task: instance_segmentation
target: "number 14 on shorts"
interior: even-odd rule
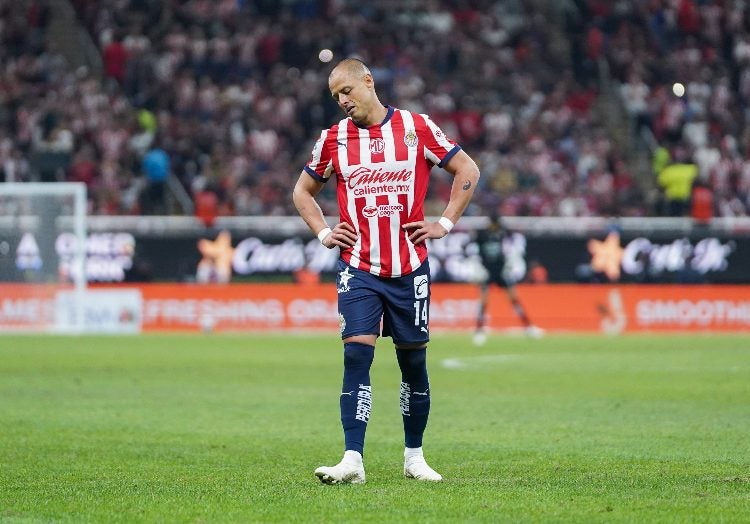
[[[421,301],[417,300],[412,304],[415,310],[415,314],[414,325],[417,326],[423,324],[422,330],[427,331],[428,315],[428,304],[426,300]]]
[[[423,325],[421,329],[427,332],[428,314],[428,308],[429,284],[428,275],[417,275],[414,280],[414,295],[415,299],[425,299],[423,300],[415,300],[413,306],[415,310],[415,316],[414,325],[416,326]]]

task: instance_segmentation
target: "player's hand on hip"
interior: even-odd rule
[[[436,222],[425,221],[411,222],[402,225],[402,228],[410,231],[409,238],[414,244],[418,244],[430,239],[437,239],[446,236],[448,232],[446,230],[443,226]]]
[[[357,233],[354,227],[350,224],[346,222],[340,222],[332,230],[332,231],[322,242],[325,247],[331,249],[337,246],[341,248],[350,248],[357,242]]]

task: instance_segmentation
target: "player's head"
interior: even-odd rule
[[[369,69],[361,60],[354,58],[346,58],[337,64],[329,75],[329,88],[334,99],[346,114],[356,122],[366,125],[376,123],[369,121],[371,113],[377,108],[381,106],[375,91],[373,76]]]

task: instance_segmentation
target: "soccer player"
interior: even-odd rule
[[[487,228],[478,231],[476,239],[482,264],[486,271],[486,278],[480,283],[480,301],[476,327],[473,340],[476,345],[483,345],[486,341],[486,310],[488,303],[490,285],[494,284],[504,289],[513,309],[523,324],[528,335],[536,338],[543,335],[543,330],[532,324],[525,310],[518,297],[515,287],[515,283],[522,278],[526,270],[525,262],[523,258],[525,251],[525,238],[518,233],[510,232],[504,227],[500,218],[497,214],[490,214],[490,223]]]
[[[366,482],[362,457],[366,430],[372,403],[372,387],[369,374],[377,338],[381,334],[392,338],[401,373],[400,402],[405,437],[404,472],[405,477],[438,482],[443,478],[424,461],[422,442],[430,408],[430,389],[426,364],[426,349],[429,338],[430,275],[425,240],[447,236],[468,205],[479,178],[479,171],[474,161],[426,116],[385,105],[378,99],[372,74],[366,65],[358,59],[346,58],[335,66],[328,78],[330,93],[347,116],[320,135],[294,189],[293,200],[301,216],[323,245],[329,249],[340,248],[337,279],[338,305],[343,351],[344,370],[340,407],[345,447],[343,459],[335,466],[316,468],[315,475],[325,484]],[[454,176],[450,197],[441,218],[435,222],[424,220],[424,204],[432,165],[438,165]],[[314,197],[331,177],[336,179],[340,221],[331,229]]]

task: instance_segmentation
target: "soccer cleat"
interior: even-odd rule
[[[479,329],[474,333],[473,337],[473,341],[474,345],[479,346],[480,346],[484,345],[487,339],[487,334],[485,330],[483,329]]]
[[[532,338],[541,338],[545,335],[545,330],[537,326],[531,325],[526,328],[526,335]]]
[[[407,478],[413,478],[418,480],[431,481],[442,481],[443,477],[429,466],[422,455],[417,455],[405,458],[404,467],[404,476]]]
[[[322,466],[316,469],[314,473],[323,484],[334,484],[345,483],[358,484],[365,483],[365,471],[362,463],[357,463],[346,459],[349,457],[344,457],[341,462],[334,466]]]

